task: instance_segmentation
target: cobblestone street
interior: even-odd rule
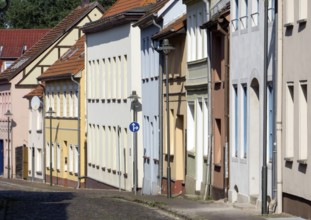
[[[23,188],[17,184],[11,184],[0,182],[0,219],[11,220],[19,219],[23,220],[30,219],[55,219],[53,220],[70,219],[74,220],[81,219],[150,219],[179,219],[158,209],[138,203],[125,200],[113,195],[106,191],[92,190],[78,190],[74,191],[70,189],[62,189],[60,188],[56,191],[52,191],[47,189],[43,189],[28,187]]]

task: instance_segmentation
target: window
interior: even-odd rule
[[[43,124],[42,117],[42,110],[43,109],[39,108],[36,115],[37,116],[36,119],[36,123],[37,121],[36,125],[37,131],[42,131]]]
[[[73,91],[70,91],[69,98],[69,117],[73,117]]]
[[[29,128],[28,129],[30,133],[32,129],[33,115],[33,113],[31,108],[29,108],[28,112],[29,110],[29,121],[28,125],[29,123]]]
[[[106,64],[105,59],[102,60],[101,76],[102,76],[101,78],[101,82],[105,83],[107,79],[106,78]],[[104,99],[106,99],[106,87],[104,83],[104,86],[101,86],[101,91],[103,100]]]
[[[74,117],[78,117],[79,102],[78,97],[78,89],[77,89],[74,94]]]
[[[243,158],[247,158],[247,128],[248,130],[247,123],[247,105],[248,107],[247,98],[247,86],[246,84],[242,84],[242,110],[243,114],[242,119],[243,117],[243,121],[242,128],[243,126],[242,133],[242,138],[243,142],[242,145],[243,147],[242,152],[242,156]]]
[[[294,21],[294,0],[286,0],[285,9],[286,10],[285,17],[285,26],[292,26]]]
[[[233,0],[232,9],[232,18],[231,22],[232,26],[232,30],[233,32],[238,30],[238,25],[239,21],[238,23],[239,13],[239,0]]]
[[[56,103],[56,116],[60,116],[60,92],[57,92]]]
[[[206,22],[207,18],[206,6],[207,5],[204,4],[191,7],[190,6],[187,19],[187,23],[189,24],[187,27],[187,39],[188,59],[187,57],[188,62],[189,62],[202,59],[206,57],[207,46],[206,42],[207,42],[205,31],[200,28],[201,25]]]
[[[258,26],[259,14],[259,0],[252,0],[252,12],[251,17],[252,27]]]
[[[273,89],[272,82],[270,82],[267,88],[267,135],[268,157],[268,162],[272,163],[273,151],[273,133],[274,135],[273,128],[274,114],[273,105],[274,101],[273,93]]]
[[[127,99],[128,96],[127,91],[127,82],[128,84],[127,76],[128,72],[127,74],[127,55],[124,55],[123,64],[123,87],[122,85],[123,91],[123,99]]]
[[[118,56],[117,61],[117,99],[121,99],[121,86],[122,78],[121,71],[122,73],[121,62],[121,56]]]
[[[307,93],[307,81],[302,81],[300,82],[299,101],[299,160],[305,160],[307,159],[308,149],[308,119],[307,114],[308,110]]]
[[[56,148],[57,152],[56,150],[57,161],[57,165],[56,169],[59,170],[60,170],[61,162],[61,157],[60,152],[61,154],[60,146],[61,145],[57,144],[57,150]]]
[[[233,132],[233,152],[233,157],[238,157],[238,142],[239,138],[238,137],[239,122],[238,113],[238,89],[237,85],[233,85],[233,107],[232,122],[233,128],[232,126]]]
[[[73,150],[74,150],[72,145],[70,145],[69,150],[69,172],[71,172],[72,174],[73,170],[73,163],[74,165],[73,158]]]
[[[36,163],[36,172],[40,172],[41,174],[42,170],[42,149],[37,148],[37,152]]]
[[[78,170],[79,162],[78,158],[79,156],[78,145],[75,145],[74,160],[74,173],[77,174],[78,174]]]
[[[55,166],[55,151],[53,142],[51,146],[52,148],[52,167],[54,170]]]
[[[67,95],[66,91],[63,92],[63,103],[62,101],[63,107],[63,117],[67,117]],[[67,88],[63,89],[65,90]]]
[[[305,22],[307,18],[308,5],[307,4],[308,0],[299,0],[299,15],[298,22]]]
[[[117,79],[116,64],[116,57],[113,57],[112,60],[112,74],[111,72],[112,78],[112,98],[114,99],[116,98],[117,84]]]
[[[203,119],[202,104],[201,100],[197,100],[196,105],[196,117],[195,121],[196,127],[196,140],[195,142],[197,155],[199,155],[201,156],[203,152],[202,153],[203,145]]]
[[[241,29],[247,29],[248,25],[248,0],[240,0],[242,1],[241,8],[241,15],[240,19],[241,25]]]
[[[294,86],[292,82],[288,82],[285,96],[286,96],[286,110],[285,108],[286,113],[285,118],[286,116],[285,122],[286,134],[285,136],[286,140],[285,142],[286,146],[285,157],[288,158],[292,158],[294,155]]]
[[[107,72],[106,70],[107,76],[106,81],[107,93],[107,97],[109,100],[112,96],[111,90],[112,88],[112,84],[111,80],[112,80],[111,76],[112,78],[111,73],[112,75],[111,70],[111,60],[109,57],[107,60],[106,67]]]
[[[194,102],[188,102],[187,115],[187,150],[190,151],[194,151],[195,149],[195,123],[194,106]]]
[[[208,103],[207,99],[204,99],[203,110],[203,119],[204,117],[203,126],[203,130],[204,134],[203,136],[204,140],[202,141],[204,141],[203,146],[203,155],[206,156],[208,155],[208,138],[209,134],[208,127]]]
[[[87,93],[88,99],[91,99],[92,95],[91,91],[92,85],[91,69],[92,68],[91,61],[88,62],[88,67],[87,82]]]
[[[50,168],[50,145],[51,144],[47,143],[46,148],[46,167],[49,168]]]

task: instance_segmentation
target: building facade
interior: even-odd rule
[[[187,160],[186,173],[186,193],[191,194],[200,194],[202,197],[206,191],[206,185],[209,177],[208,172],[208,159],[209,155],[208,140],[208,77],[208,73],[210,66],[208,59],[208,40],[206,31],[201,29],[201,25],[208,21],[209,17],[210,2],[198,0],[184,0],[183,2],[187,7],[187,73],[185,86],[187,93],[187,129],[186,156]]]
[[[262,187],[261,181],[262,179],[261,170],[264,165],[263,160],[263,148],[266,147],[267,151],[267,177],[268,197],[273,198],[272,191],[273,147],[273,134],[274,110],[273,103],[274,97],[273,76],[275,69],[275,2],[271,0],[268,6],[268,17],[267,21],[268,29],[268,44],[267,55],[264,54],[264,1],[231,0],[230,27],[230,116],[230,181],[229,200],[233,202],[250,202],[256,205],[260,206]],[[267,58],[267,87],[264,88],[264,59]],[[267,109],[263,109],[264,89],[267,92]],[[266,121],[268,126],[263,129],[264,111],[268,111]],[[263,133],[267,131],[267,142],[263,144]]]
[[[52,184],[74,187],[84,186],[84,179],[80,178],[85,175],[85,142],[86,138],[85,131],[85,83],[84,60],[84,49],[85,37],[81,37],[66,53],[37,79],[45,83],[44,101],[45,109],[44,134],[46,177],[46,183],[52,180]],[[54,113],[49,113],[51,109]]]
[[[282,95],[282,123],[283,127],[282,140],[282,155],[281,159],[282,163],[283,187],[283,211],[298,216],[308,219],[311,218],[311,196],[308,184],[310,182],[311,174],[308,165],[311,161],[310,138],[309,121],[310,123],[310,103],[309,99],[310,89],[310,76],[309,72],[311,67],[308,58],[310,51],[310,45],[306,42],[311,33],[309,29],[310,21],[311,5],[309,1],[293,1],[285,0],[283,6],[283,45],[283,57],[282,68],[283,72]]]
[[[10,176],[14,178],[17,177],[22,177],[22,170],[20,165],[23,163],[20,159],[16,164],[16,158],[18,158],[22,155],[16,155],[15,148],[28,147],[28,132],[29,114],[27,110],[29,106],[29,101],[23,98],[27,94],[38,85],[37,77],[39,76],[45,71],[68,50],[83,33],[78,29],[88,22],[99,19],[101,17],[104,10],[98,2],[83,5],[76,8],[32,47],[28,50],[7,69],[0,74],[0,90],[5,96],[1,105],[4,108],[9,109],[13,114],[12,118],[13,120],[11,134],[12,138],[10,152],[9,154],[11,159],[10,168],[11,172]],[[6,140],[8,136],[8,132],[3,130],[4,131],[0,131],[0,140]],[[7,154],[4,154],[4,159],[6,165],[7,163]],[[3,122],[4,126],[8,122]],[[7,174],[7,169],[3,172]]]
[[[134,90],[138,96],[142,97],[141,82],[141,33],[139,28],[131,26],[140,19],[148,9],[150,2],[142,1],[131,1],[131,5],[129,1],[119,0],[107,11],[102,19],[85,26],[83,29],[86,34],[87,58],[87,65],[86,69],[87,81],[87,141],[88,145],[87,149],[87,186],[92,187],[111,187],[123,189],[128,191],[142,188],[143,170],[143,155],[142,132],[143,126],[141,116],[141,109],[137,109],[137,121],[140,125],[140,129],[137,133],[137,138],[136,147],[134,144],[134,135],[131,131],[129,125],[134,119],[135,114],[132,109],[131,101],[129,97]],[[137,164],[137,171],[133,170]]]

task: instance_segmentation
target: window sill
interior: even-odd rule
[[[283,159],[287,162],[293,162],[293,159],[295,158],[291,157],[286,157]]]
[[[307,159],[298,159],[297,162],[302,165],[307,165]]]
[[[298,24],[306,23],[307,21],[307,19],[306,18],[303,18],[298,20],[297,21]]]
[[[284,27],[293,27],[294,24],[292,22],[288,22],[284,24]]]

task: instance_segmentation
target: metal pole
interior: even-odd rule
[[[267,203],[267,145],[267,113],[267,62],[268,56],[267,58],[268,40],[268,27],[267,22],[268,22],[267,18],[268,14],[268,0],[264,0],[264,67],[263,88],[263,155],[262,176],[262,214],[268,214]]]
[[[50,115],[50,186],[52,186],[52,112]]]
[[[165,54],[165,63],[166,81],[166,104],[167,122],[167,198],[171,198],[171,185],[170,187],[171,181],[171,176],[170,157],[170,116],[169,97],[169,87],[168,64],[168,54]]]
[[[137,166],[137,132],[134,132],[134,147],[133,151],[134,155],[134,192],[136,196],[137,190],[137,175],[138,177],[137,171],[138,173]],[[137,121],[137,117],[136,104],[135,106],[133,105],[134,109],[133,107],[133,117],[135,123]],[[136,100],[132,101],[135,102],[136,102]]]
[[[10,123],[10,119],[8,116],[8,179],[10,179],[10,128],[9,130]]]

